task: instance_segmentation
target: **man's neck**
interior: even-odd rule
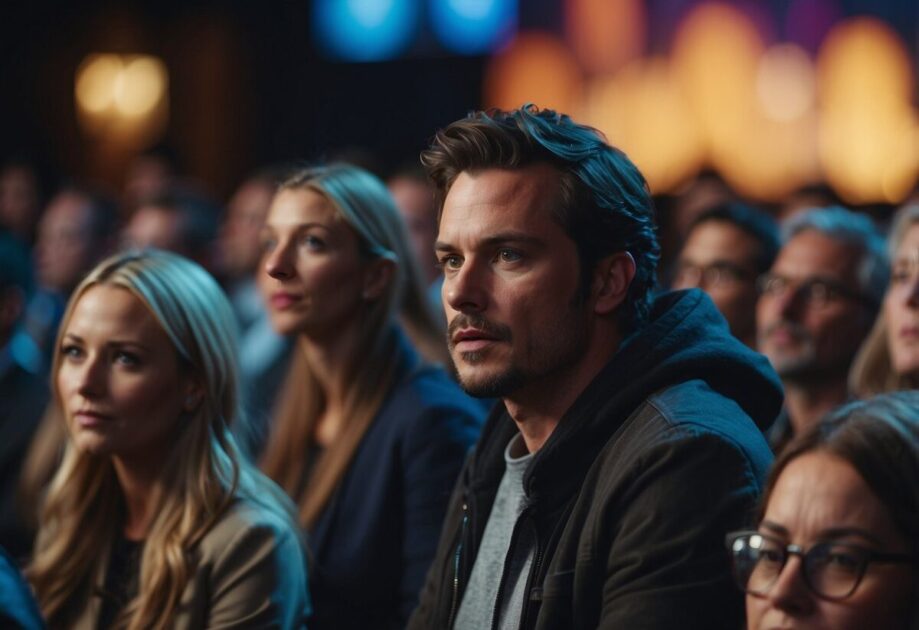
[[[520,431],[529,453],[534,453],[542,447],[551,435],[566,412],[618,350],[620,338],[616,333],[589,338],[585,355],[576,363],[544,377],[535,380],[503,399],[508,412]]]
[[[827,382],[816,385],[811,384],[804,386],[793,383],[784,382],[786,407],[794,434],[799,435],[817,423],[829,411],[843,403],[848,399],[848,391],[846,379]]]

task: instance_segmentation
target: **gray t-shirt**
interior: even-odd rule
[[[497,628],[515,630],[519,627],[524,600],[527,577],[535,552],[536,541],[532,528],[522,527],[518,533],[513,552],[509,549],[514,529],[526,504],[522,478],[534,454],[527,452],[521,435],[517,433],[505,449],[506,468],[498,489],[471,574],[459,608],[454,626],[458,630],[479,630],[491,627],[496,606],[500,606]],[[496,601],[504,572],[507,567],[505,583],[501,602]]]

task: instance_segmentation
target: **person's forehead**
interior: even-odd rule
[[[473,218],[477,221],[488,221],[498,224],[519,223],[522,228],[551,218],[551,211],[558,202],[559,190],[559,174],[553,167],[543,164],[535,164],[515,169],[486,169],[461,172],[454,181],[446,197],[441,223],[462,224],[465,220]]]
[[[858,527],[872,533],[889,534],[890,518],[886,509],[864,480],[850,463],[837,456],[819,451],[814,451],[791,460],[780,475],[769,499],[765,515],[766,519],[788,528],[792,534],[815,535],[822,530],[841,527]]]
[[[55,197],[50,203],[45,214],[45,220],[64,223],[88,222],[91,218],[92,211],[89,200],[81,195],[74,193],[62,193]]]
[[[724,260],[734,262],[752,261],[759,255],[760,245],[754,237],[739,227],[727,221],[717,220],[710,220],[699,224],[690,231],[680,256],[698,264],[703,264],[717,260]]]
[[[805,279],[812,277],[834,277],[847,281],[854,281],[856,272],[862,258],[863,253],[855,244],[848,243],[816,230],[807,229],[792,236],[781,249],[772,269],[790,277]]]

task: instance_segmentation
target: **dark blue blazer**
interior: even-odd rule
[[[385,628],[403,628],[417,602],[419,592],[436,549],[450,494],[468,451],[478,437],[484,414],[479,403],[465,395],[441,368],[420,366],[413,349],[402,343],[395,385],[363,438],[342,481],[308,535],[311,596],[315,613],[309,624],[310,630]]]

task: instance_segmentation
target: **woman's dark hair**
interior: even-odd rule
[[[789,463],[802,455],[816,451],[828,453],[840,458],[852,465],[888,510],[899,530],[915,546],[919,540],[919,391],[901,391],[847,404],[833,411],[809,431],[793,439],[781,453],[771,470],[760,513],[761,518],[778,478]]]

